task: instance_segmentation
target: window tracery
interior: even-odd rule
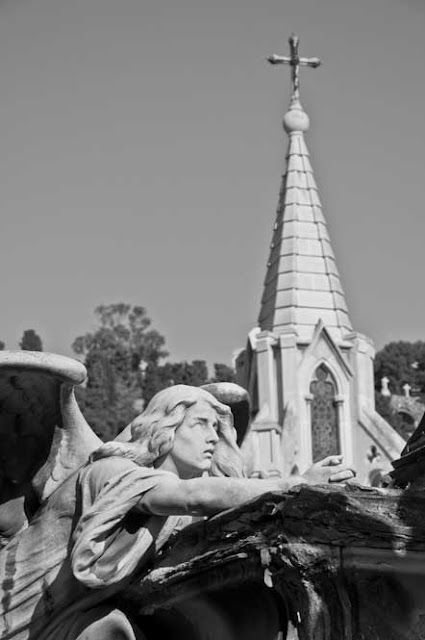
[[[330,455],[340,454],[339,422],[337,401],[336,398],[336,386],[331,374],[325,365],[321,364],[315,371],[315,377],[310,384],[311,402],[311,421],[312,453],[313,463]]]

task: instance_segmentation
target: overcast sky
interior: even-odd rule
[[[172,359],[204,358],[230,362],[233,351],[245,344],[247,332],[256,325],[286,146],[280,121],[289,101],[289,69],[268,67],[264,57],[272,53],[287,54],[287,38],[293,30],[301,37],[301,55],[322,57],[324,64],[319,70],[301,69],[301,97],[312,124],[306,137],[354,328],[370,336],[378,348],[395,339],[425,339],[424,253],[425,227],[425,0],[156,0],[0,0],[0,180],[1,232],[0,239],[1,305],[0,338],[15,349],[24,329],[35,328],[49,351],[69,354],[73,339],[93,326],[93,310],[98,304],[122,301],[146,306],[155,327],[165,334]]]

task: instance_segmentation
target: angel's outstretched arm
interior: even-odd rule
[[[329,482],[342,482],[353,478],[356,472],[343,462],[341,456],[331,456],[311,466],[303,476],[294,477],[289,480],[284,480],[280,478],[264,479],[250,479],[211,477],[206,477],[183,480],[171,474],[162,477],[153,488],[144,495],[140,504],[141,510],[158,515],[181,515],[210,516],[227,509],[236,507],[265,493],[272,491],[285,491],[295,484],[319,484]]]

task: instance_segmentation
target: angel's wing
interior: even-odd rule
[[[82,383],[86,377],[85,367],[79,362],[70,358],[48,353],[21,351],[17,352],[0,351],[0,536],[4,539],[12,536],[36,510],[40,504],[68,477],[86,461],[90,453],[102,444],[92,431],[79,410],[74,394],[74,386]]]
[[[229,406],[232,412],[234,420],[234,424],[237,434],[237,443],[240,447],[246,435],[250,421],[250,400],[248,392],[238,384],[229,382],[217,382],[204,385],[201,387],[216,397],[218,401]]]

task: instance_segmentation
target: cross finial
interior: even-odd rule
[[[289,39],[290,51],[290,56],[282,56],[274,54],[266,59],[273,65],[282,64],[289,64],[292,68],[292,99],[299,99],[299,66],[309,66],[315,68],[319,67],[323,62],[318,58],[301,58],[299,55],[299,37],[292,33]]]

